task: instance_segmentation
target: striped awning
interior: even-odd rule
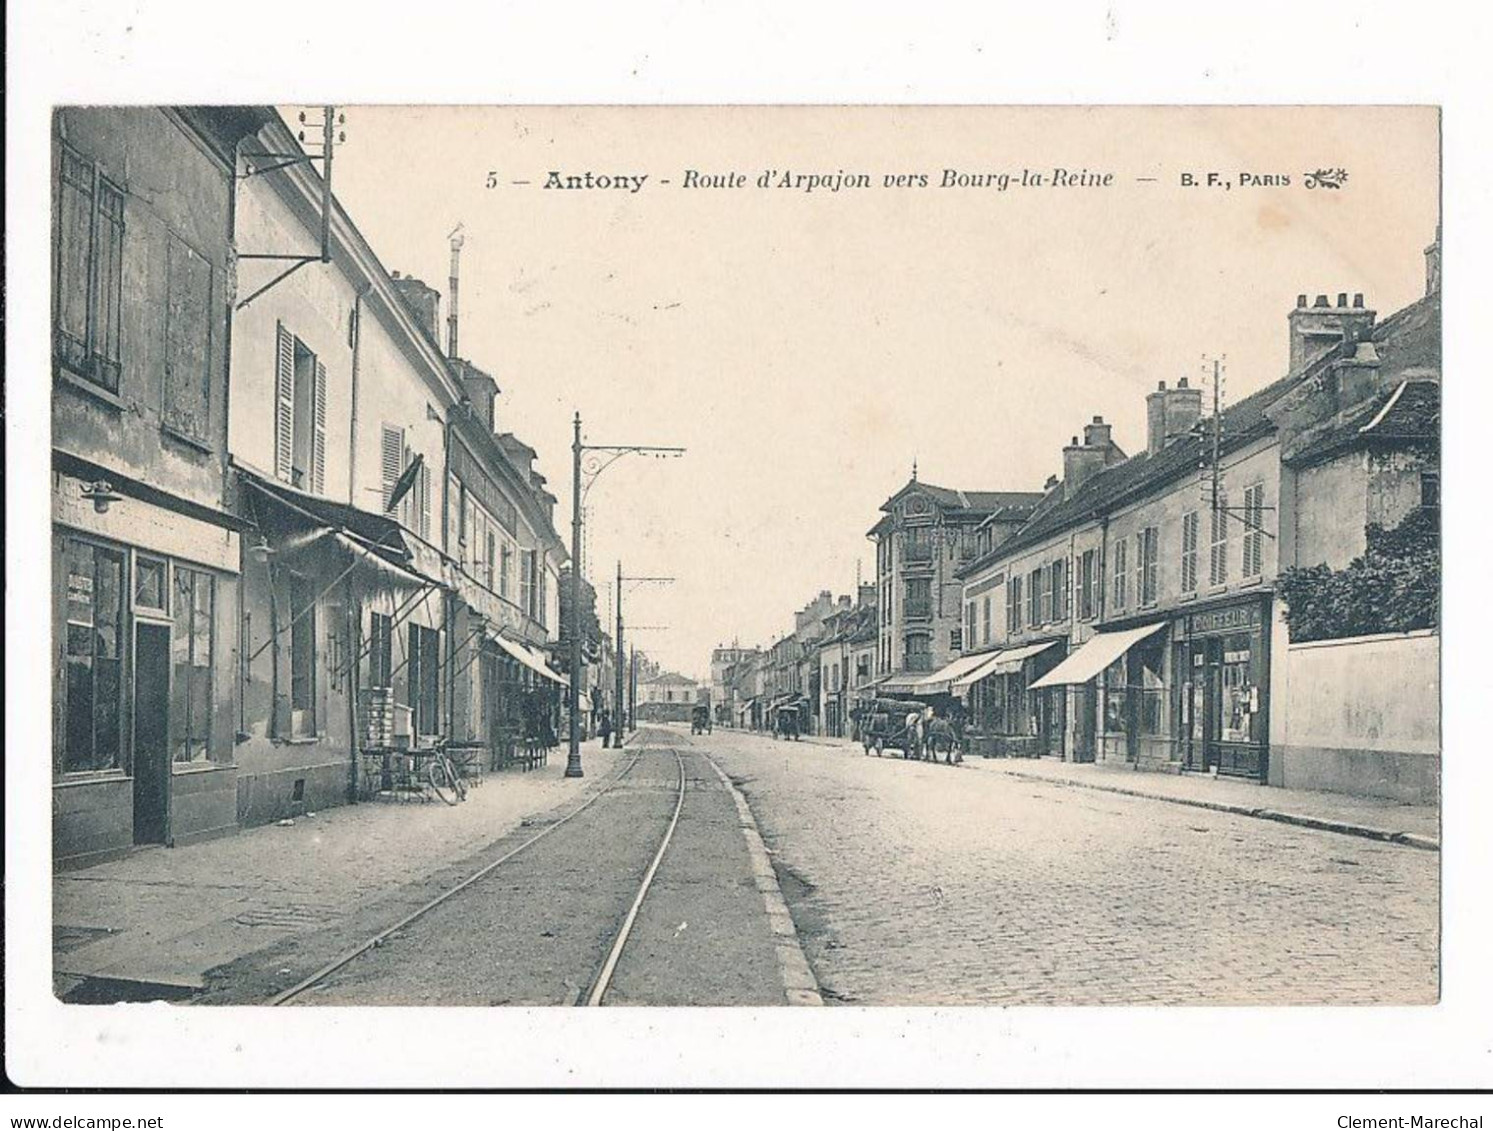
[[[1031,685],[1033,689],[1087,683],[1136,644],[1167,627],[1167,621],[1124,630],[1098,633],[1041,678]]]
[[[954,682],[959,679],[991,658],[993,653],[985,652],[977,654],[962,656],[954,660],[935,673],[916,682],[913,686],[913,694],[952,694]]]
[[[993,675],[1004,675],[1016,673],[1025,661],[1059,643],[1055,639],[985,654],[980,664],[957,679],[953,686],[954,694],[960,694],[978,682]]]

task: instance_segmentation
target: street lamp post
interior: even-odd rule
[[[582,506],[585,494],[605,470],[618,459],[627,454],[649,454],[662,458],[684,454],[685,448],[642,445],[587,445],[582,442],[580,413],[574,415],[573,462],[573,497],[571,575],[571,620],[568,748],[565,778],[583,777],[578,724],[581,675],[580,584],[582,564]],[[587,453],[597,453],[598,461],[588,472],[588,480],[583,491],[583,461]]]

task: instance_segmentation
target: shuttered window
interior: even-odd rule
[[[1263,542],[1262,524],[1263,512],[1263,484],[1255,484],[1244,491],[1244,518],[1245,530],[1243,546],[1243,576],[1250,578],[1259,576],[1262,572]]]
[[[319,359],[314,362],[315,384],[314,389],[311,485],[312,493],[325,494],[326,450],[326,424],[327,376],[325,366]]]
[[[1185,593],[1193,593],[1197,590],[1198,564],[1198,546],[1199,524],[1198,513],[1194,511],[1184,515],[1182,525],[1181,590]]]
[[[1116,542],[1114,555],[1113,578],[1113,606],[1116,611],[1123,610],[1126,606],[1128,574],[1127,555],[1128,540],[1122,538]]]
[[[431,486],[430,467],[428,462],[421,464],[417,486],[418,490],[418,533],[422,539],[429,541],[431,528],[431,499],[432,493]]]
[[[288,483],[292,480],[294,401],[295,338],[282,324],[277,323],[276,331],[277,339],[276,349],[274,458],[276,478]]]
[[[1213,510],[1211,516],[1211,536],[1209,584],[1220,585],[1227,581],[1228,549],[1227,508],[1227,496],[1220,491],[1217,505]]]
[[[383,511],[387,513],[390,508],[390,501],[397,482],[405,467],[405,452],[404,429],[385,424],[382,426],[381,443],[381,474]]]
[[[210,441],[211,375],[210,371],[213,274],[211,263],[173,234],[167,244],[167,297],[165,315],[165,346],[163,396],[163,422],[172,432],[202,445]]]

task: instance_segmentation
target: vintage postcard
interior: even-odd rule
[[[51,595],[51,720],[52,992],[69,1007],[164,1000],[183,1012],[218,1006],[721,1006],[1430,1005],[1440,998],[1441,257],[1439,112],[1431,107],[452,107],[348,105],[58,105],[51,116]]]

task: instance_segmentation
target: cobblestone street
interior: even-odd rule
[[[849,750],[719,729],[701,743],[746,794],[774,860],[811,964],[829,1002],[856,1004],[1279,1004],[1428,1003],[1437,1000],[1437,853],[1155,801],[1065,788],[961,768],[874,758]]]

